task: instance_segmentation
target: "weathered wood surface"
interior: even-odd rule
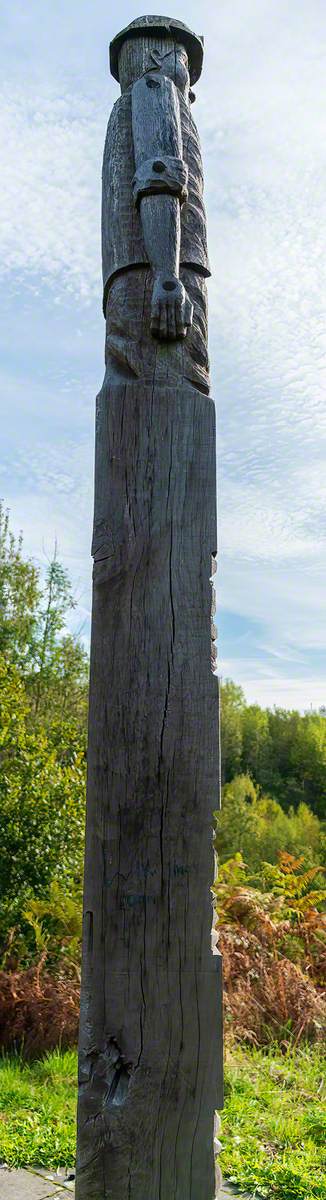
[[[116,101],[109,119],[104,152],[103,167],[102,242],[104,300],[104,309],[110,281],[116,273],[136,264],[148,264],[148,255],[145,247],[140,215],[133,203],[133,180],[135,172],[135,158],[132,131],[132,91],[128,90]],[[206,219],[203,195],[203,169],[198,131],[189,105],[180,92],[178,93],[184,161],[188,169],[188,198],[181,208],[181,240],[180,261],[181,265],[191,264],[194,270],[199,267],[204,277],[210,274],[207,246]]]
[[[139,382],[103,387],[97,401],[93,615],[88,771],[88,801],[80,1061],[79,1146],[76,1200],[212,1200],[215,1194],[213,1139],[214,1110],[221,1105],[220,957],[211,953],[212,812],[218,801],[218,684],[210,669],[211,555],[216,551],[215,484],[215,419],[213,402],[189,387],[154,387]]]
[[[211,562],[216,550],[215,414],[209,394],[206,277],[209,273],[200,146],[190,111],[190,76],[199,77],[202,55],[202,42],[183,26],[190,62],[179,29],[164,18],[148,17],[136,22],[111,45],[111,62],[127,90],[116,104],[109,125],[103,165],[103,269],[106,322],[105,381],[97,402],[93,597],[83,955],[79,1067],[80,1071],[76,1200],[215,1200],[214,1112],[222,1103],[221,958],[211,950],[212,905],[210,887],[213,878],[212,813],[219,800],[217,679],[210,670],[215,648],[211,636]],[[159,20],[156,45],[148,31]]]
[[[179,274],[193,308],[193,320],[186,337],[167,343],[151,336],[150,328],[153,286],[153,274],[149,269],[137,268],[128,274],[128,278],[123,274],[117,276],[111,284],[106,326],[106,360],[108,381],[139,379],[154,386],[165,384],[171,388],[185,382],[186,389],[189,384],[209,395],[209,363],[207,349],[207,290],[206,281],[200,274],[181,268]],[[155,197],[155,205],[164,199],[173,204],[173,197]],[[141,206],[149,201],[147,197]]]
[[[203,58],[203,37],[193,32],[181,21],[156,15],[154,16],[143,16],[132,21],[129,26],[118,33],[111,43],[110,48],[110,67],[112,75],[119,81],[122,91],[148,68],[149,51],[166,53],[167,49],[175,51],[180,44],[184,44],[188,54],[190,79],[191,84],[195,84],[201,74]]]

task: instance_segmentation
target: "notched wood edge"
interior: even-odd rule
[[[215,578],[217,571],[217,551],[211,551],[211,566],[210,583],[212,588],[211,609],[211,669],[213,674],[216,674],[217,668],[217,662],[218,654],[216,642],[217,642],[217,628],[214,619],[216,611],[216,597]]]

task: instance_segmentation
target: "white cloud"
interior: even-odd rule
[[[301,678],[283,677],[277,672],[269,675],[260,671],[256,660],[252,661],[245,665],[245,671],[238,659],[228,660],[225,664],[222,679],[231,678],[237,681],[244,689],[247,702],[271,708],[275,706],[287,709],[294,709],[304,712],[311,709],[316,710],[325,705],[326,693],[325,683],[319,681],[312,675]]]
[[[223,608],[260,623],[265,632],[252,657],[228,659],[232,675],[245,683],[252,698],[258,676],[261,697],[299,696],[300,680],[291,676],[291,660],[302,666],[302,696],[314,701],[313,680],[319,696],[319,665],[307,679],[307,654],[315,655],[324,648],[324,552],[326,331],[325,324],[326,265],[324,243],[326,217],[324,56],[319,40],[325,0],[301,0],[292,7],[280,0],[221,0],[216,7],[204,0],[200,18],[206,39],[206,72],[198,86],[195,113],[203,142],[213,279],[210,286],[211,357],[219,420],[220,533],[221,556],[219,581]],[[85,36],[109,23],[102,0],[95,0],[91,15],[87,4],[64,20],[64,4],[60,4],[60,24],[51,9],[50,26],[59,30],[58,62],[66,52],[66,76],[75,39],[80,81],[77,86],[62,85],[52,51],[49,81],[14,83],[4,88],[1,107],[2,178],[1,191],[0,271],[21,302],[21,293],[50,286],[58,308],[70,294],[72,308],[100,301],[100,171],[107,113],[103,98],[105,62],[100,93],[86,94]],[[66,560],[79,573],[79,548],[85,555],[84,530],[90,492],[79,491],[78,454],[85,474],[91,481],[90,462],[76,421],[82,387],[74,350],[74,365],[65,363],[78,446],[62,457],[62,435],[42,466],[43,447],[21,448],[17,432],[16,488],[10,488],[16,523],[23,524],[33,547],[51,538],[55,521]],[[134,6],[124,1],[119,20],[122,26],[135,16]],[[192,28],[198,25],[198,7],[190,0],[187,19]],[[42,404],[35,364],[34,413]],[[58,380],[52,372],[51,388],[62,384],[58,341]],[[37,38],[29,25],[29,44],[36,56]],[[91,44],[88,61],[94,63],[99,48]],[[171,0],[171,12],[179,16],[177,0]],[[108,36],[116,31],[112,16]],[[9,453],[8,480],[13,463]],[[111,85],[110,105],[116,93]]]
[[[47,89],[35,95],[30,87],[16,87],[12,90],[6,87],[1,94],[0,145],[2,176],[0,199],[1,210],[0,259],[0,272],[14,275],[20,287],[29,273],[38,277],[40,287],[51,278],[56,286],[60,285],[83,300],[98,295],[100,283],[100,188],[101,158],[105,127],[105,116],[94,101],[79,95],[62,95]]]

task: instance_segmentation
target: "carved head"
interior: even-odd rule
[[[122,92],[126,91],[137,78],[149,71],[157,70],[172,78],[178,88],[186,98],[194,98],[190,91],[190,85],[198,79],[201,72],[203,53],[203,39],[194,34],[183,23],[164,17],[148,16],[135,20],[124,30],[113,39],[110,48],[110,65],[113,76],[119,80]]]
[[[189,61],[186,47],[175,42],[172,47],[169,46],[162,50],[155,48],[150,50],[149,57],[149,64],[145,71],[156,70],[171,78],[183,95],[188,99],[190,91],[190,82]]]

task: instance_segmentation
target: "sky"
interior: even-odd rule
[[[325,0],[231,0],[184,4],[171,0],[168,12],[205,36],[204,72],[196,87],[195,117],[202,141],[212,276],[209,287],[212,388],[218,419],[219,533],[218,614],[219,673],[242,685],[249,702],[307,709],[326,703],[324,598],[325,594],[326,271],[325,238],[326,210],[326,39]],[[10,510],[13,530],[23,530],[25,551],[44,569],[57,539],[59,558],[69,570],[77,603],[70,627],[89,638],[91,591],[90,551],[93,496],[94,401],[103,379],[104,322],[101,312],[100,213],[101,160],[108,115],[120,89],[108,72],[109,39],[143,10],[123,0],[116,9],[100,0],[2,0],[0,156],[1,431],[0,493]]]

